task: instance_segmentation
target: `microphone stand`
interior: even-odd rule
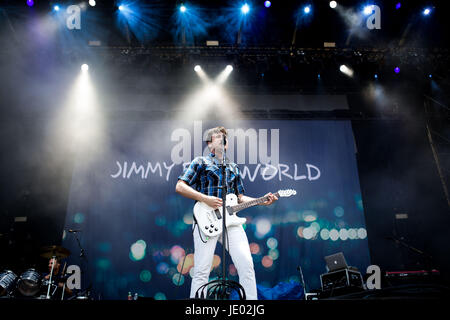
[[[67,280],[65,281],[64,282],[62,290],[61,300],[64,300],[64,296],[66,285]],[[67,262],[65,262],[63,269],[62,275],[64,276],[62,277],[65,277]]]
[[[72,233],[74,233],[76,240],[80,249],[80,258],[84,259],[87,264],[87,259],[84,253],[84,249],[83,249],[79,240],[77,236],[78,231],[72,231]]]
[[[50,299],[50,289],[51,287],[53,274],[54,266],[56,263],[56,257],[54,254],[51,259],[52,259],[52,265],[49,280],[48,288],[47,292],[46,299]]]
[[[302,286],[303,286],[304,300],[306,300],[306,285],[304,279],[302,270],[300,264],[297,268],[297,269],[299,272],[301,276]]]
[[[386,239],[394,241],[397,244],[399,244],[413,252],[417,253],[420,256],[424,258],[425,269],[429,270],[431,276],[433,268],[432,265],[434,263],[433,258],[431,255],[414,247],[403,241],[403,238],[398,238],[394,236],[388,236],[390,237],[386,237]]]
[[[226,229],[226,200],[227,190],[226,167],[226,154],[225,150],[226,138],[224,135],[222,143],[222,177],[222,215],[223,219],[222,224],[222,245],[223,249],[222,254],[222,279],[225,284],[226,280],[226,242],[225,243],[227,234]],[[225,291],[225,286],[224,286],[223,290]]]
[[[237,282],[226,279],[226,246],[228,234],[226,224],[227,209],[226,202],[226,198],[228,190],[227,186],[226,165],[226,153],[225,148],[226,142],[226,138],[224,135],[222,145],[222,162],[221,166],[222,172],[222,234],[222,278],[216,286],[212,286],[212,293],[219,293],[218,297],[222,299],[226,299],[231,292],[231,290],[237,290],[240,300],[245,300],[246,297],[244,288]]]
[[[70,232],[73,233],[80,249],[80,258],[84,260],[85,264],[86,273],[87,273],[88,263],[88,261],[80,242],[78,237],[77,236],[78,231],[73,230],[75,231]]]
[[[222,145],[222,163],[221,165],[222,179],[222,245],[223,249],[222,254],[222,279],[212,281],[200,287],[197,292],[202,292],[206,287],[208,294],[216,297],[216,299],[223,299],[227,298],[228,293],[230,293],[227,289],[237,290],[240,300],[246,300],[245,289],[238,283],[234,281],[226,279],[226,238],[225,233],[228,237],[226,230],[226,217],[227,213],[226,208],[227,183],[226,174],[226,154],[225,152],[226,138],[224,135]]]

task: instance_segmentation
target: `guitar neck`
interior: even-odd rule
[[[264,196],[259,198],[240,204],[236,205],[231,207],[233,212],[237,212],[250,207],[263,203],[267,201],[269,197],[268,196]],[[278,191],[277,193],[273,194],[277,197],[279,197]]]

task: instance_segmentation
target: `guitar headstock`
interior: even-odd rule
[[[285,190],[280,190],[277,192],[280,197],[289,197],[293,195],[296,195],[297,194],[296,190],[292,189],[283,189]]]

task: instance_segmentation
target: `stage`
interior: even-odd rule
[[[364,3],[360,1],[312,1],[305,3],[266,1],[215,3],[204,1],[155,3],[142,1],[5,1],[0,4],[0,249],[0,305],[66,308],[146,308],[169,309],[170,315],[187,317],[274,316],[281,309],[311,310],[314,314],[335,308],[377,309],[379,304],[417,310],[422,303],[437,306],[449,296],[450,276],[447,235],[450,225],[450,169],[449,26],[442,3],[422,1]],[[220,290],[211,287],[200,299],[192,299],[191,285],[201,278],[211,284],[219,283]],[[195,210],[198,203],[204,204],[200,213]],[[207,253],[207,262],[199,258]]]

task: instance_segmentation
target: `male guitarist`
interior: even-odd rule
[[[215,209],[222,207],[222,172],[219,165],[222,161],[222,150],[227,148],[227,130],[223,127],[217,127],[209,130],[207,136],[207,142],[210,153],[207,157],[196,157],[179,177],[176,187],[176,192],[188,198],[202,202]],[[230,226],[226,230],[228,251],[237,270],[240,284],[244,288],[247,300],[257,300],[257,289],[253,262],[247,237],[242,225]],[[190,297],[194,298],[197,290],[208,282],[217,241],[221,241],[222,236],[207,237],[199,228],[194,220],[193,230],[194,248],[194,273],[191,285]],[[244,195],[244,187],[238,166],[234,163],[226,163],[226,180],[228,193],[235,193],[238,197],[238,202],[242,203],[254,200],[255,199]],[[279,198],[271,193],[266,193],[267,200],[261,205],[270,205]]]

